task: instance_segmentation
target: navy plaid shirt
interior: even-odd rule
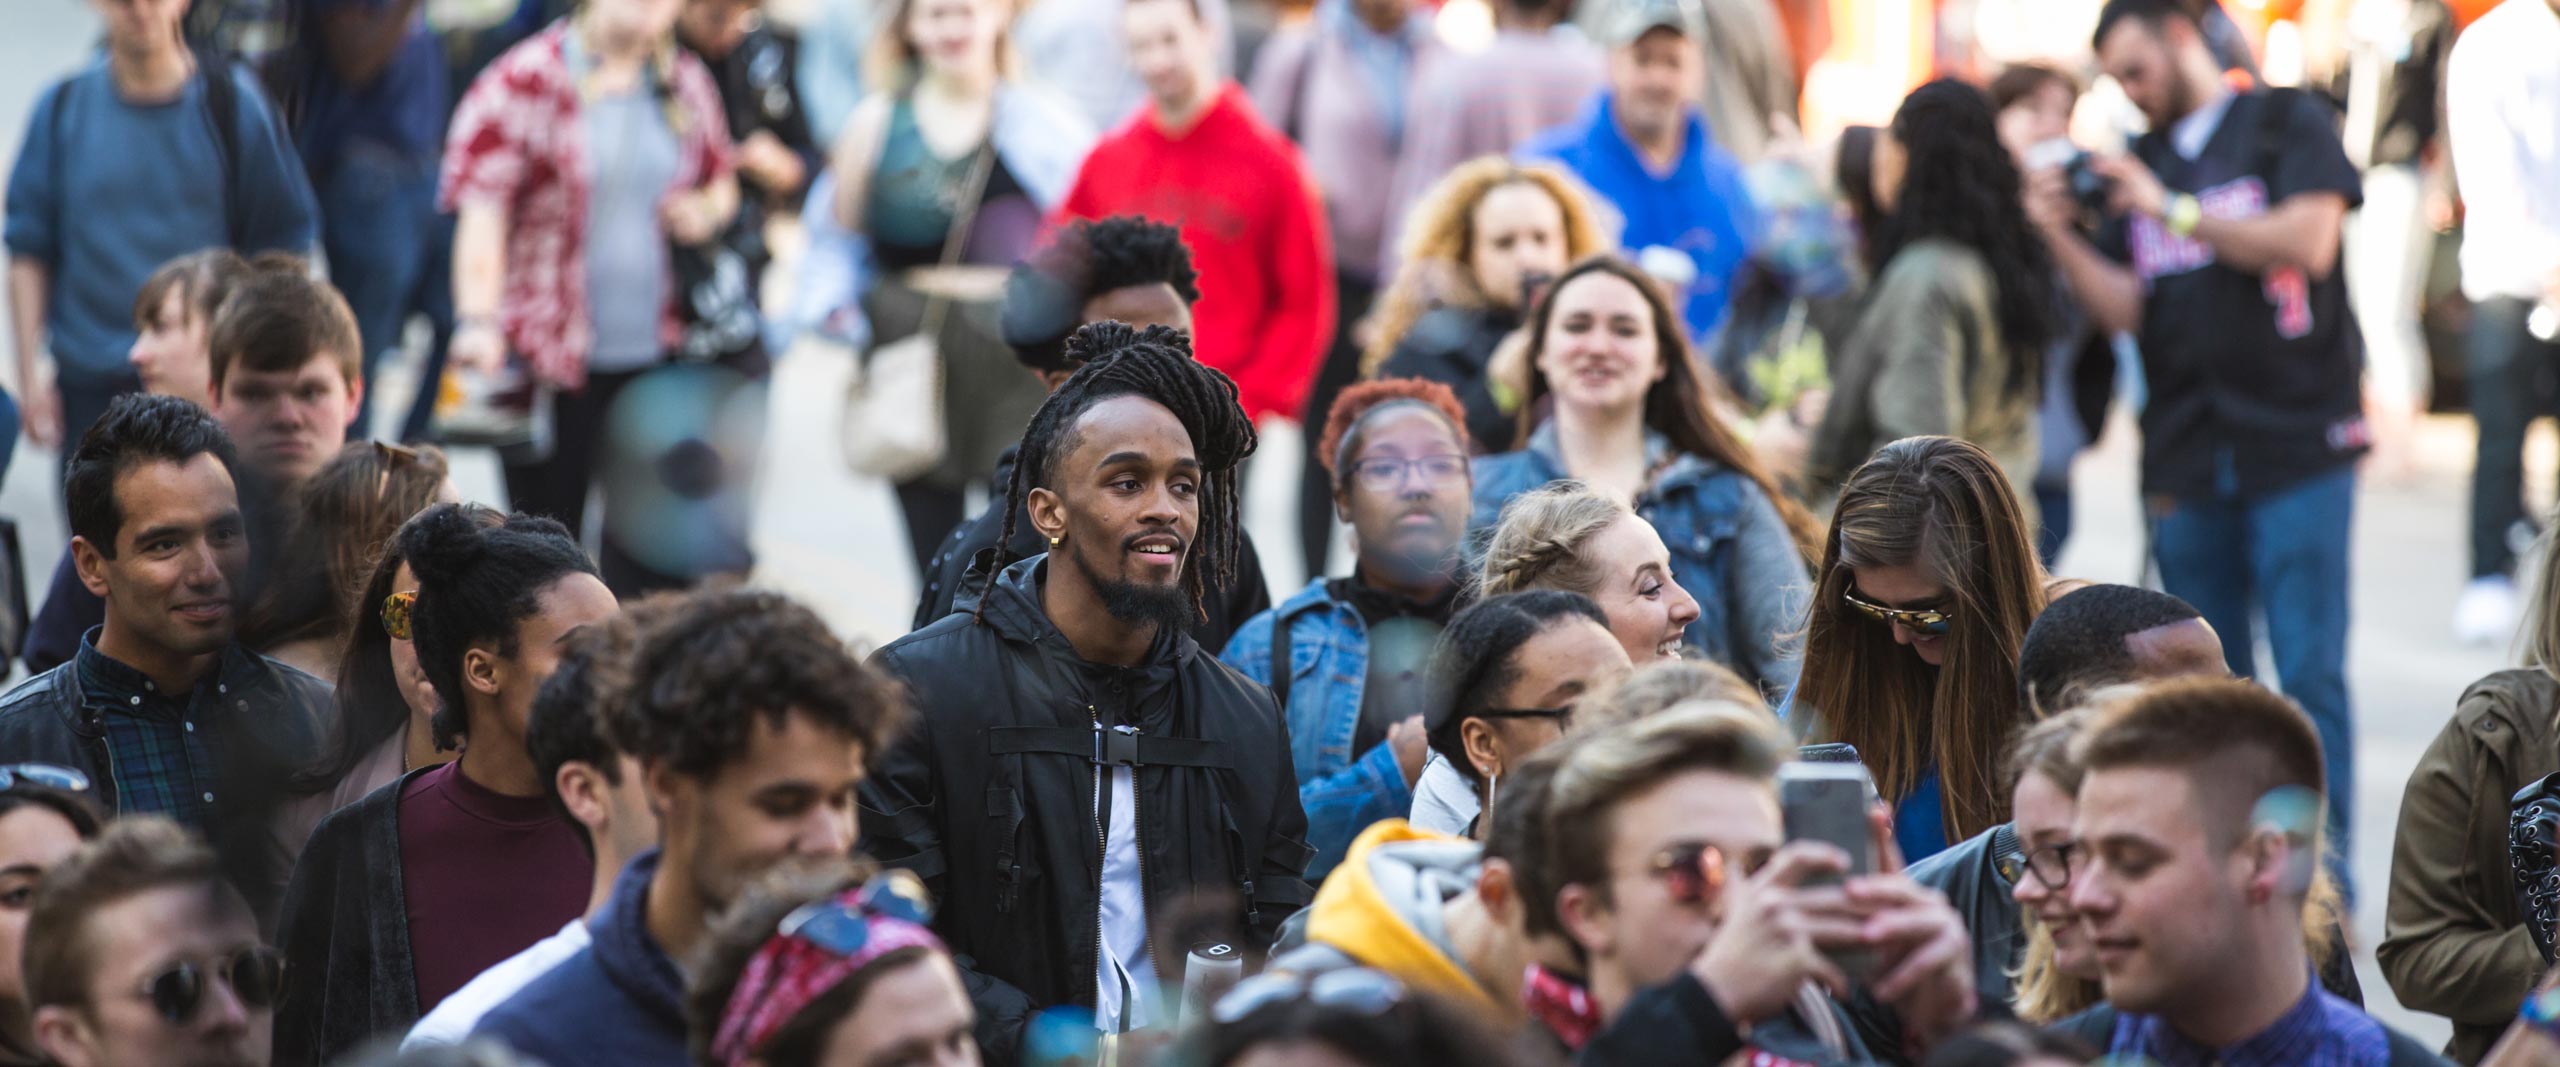
[[[225,650],[218,670],[199,681],[192,692],[175,697],[162,692],[145,674],[96,650],[96,629],[82,640],[74,665],[84,705],[99,710],[119,814],[165,814],[201,833],[211,833],[220,775],[220,735],[234,713],[247,710],[246,702],[233,695],[235,689],[246,691],[258,666],[255,657],[234,646]]]
[[[2140,1057],[2164,1067],[2385,1067],[2390,1058],[2389,1039],[2381,1024],[2356,1007],[2324,990],[2314,975],[2304,998],[2266,1030],[2236,1045],[2218,1049],[2202,1046],[2180,1035],[2158,1016],[2129,1014],[2119,1015],[2108,1051],[2111,1056]]]

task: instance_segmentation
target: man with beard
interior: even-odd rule
[[[1270,687],[1289,724],[1301,804],[1308,815],[1308,844],[1318,853],[1306,877],[1319,883],[1368,825],[1408,812],[1429,748],[1420,708],[1430,648],[1452,613],[1457,597],[1458,546],[1466,525],[1472,489],[1463,409],[1448,386],[1415,378],[1356,383],[1336,398],[1318,441],[1317,459],[1332,479],[1335,514],[1354,528],[1358,554],[1351,577],[1315,579],[1304,591],[1244,624],[1221,657],[1229,666]]]
[[[706,937],[708,924],[756,875],[793,856],[842,856],[856,835],[854,792],[866,762],[896,730],[905,709],[893,685],[852,657],[811,610],[776,594],[734,589],[693,593],[645,624],[634,645],[619,705],[604,712],[616,746],[636,761],[649,808],[659,818],[662,845],[631,860],[588,925],[592,941],[482,1018],[473,1036],[493,1038],[551,1067],[689,1067],[682,969]]]
[[[980,1014],[979,1039],[989,1064],[1019,1062],[1030,1015],[1057,1004],[1089,1007],[1104,1034],[1167,1023],[1154,985],[1179,982],[1186,946],[1151,940],[1150,921],[1186,899],[1226,898],[1238,944],[1270,945],[1280,922],[1307,903],[1305,818],[1294,787],[1287,730],[1267,690],[1207,656],[1185,632],[1207,586],[1230,580],[1240,532],[1237,469],[1256,439],[1232,381],[1192,359],[1183,333],[1104,322],[1083,327],[1068,342],[1081,369],[1045,402],[1026,430],[1002,515],[1027,515],[1050,551],[1006,567],[973,612],[949,616],[884,648],[874,660],[909,686],[919,716],[862,792],[867,852],[924,876],[941,908],[934,925],[953,953]]]

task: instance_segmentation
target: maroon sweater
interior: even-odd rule
[[[456,761],[412,779],[403,790],[398,820],[400,855],[419,1012],[425,1013],[480,972],[554,933],[585,910],[592,887],[593,862],[580,842],[580,829],[554,809],[548,797],[508,797],[468,780]]]

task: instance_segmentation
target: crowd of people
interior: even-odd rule
[[[38,100],[6,194],[11,306],[26,438],[58,449],[69,540],[0,702],[0,1063],[75,1067],[403,1065],[1622,1065],[2483,1064],[2559,1065],[2560,536],[2516,589],[2521,436],[2560,329],[2560,0],[2506,0],[2461,33],[2435,0],[2362,3],[2344,132],[2328,96],[2263,84],[2214,0],[2107,0],[2083,65],[2111,79],[2148,129],[2122,152],[2070,143],[2078,72],[2042,64],[1913,87],[1887,124],[1804,146],[1775,8],[1747,0],[1497,0],[1492,42],[1459,50],[1414,0],[1326,0],[1274,29],[1260,3],[908,0],[832,5],[795,36],[747,0],[528,0],[427,11],[420,0],[101,0],[103,52]],[[2460,169],[2480,446],[2464,629],[2526,623],[2526,663],[2472,686],[2407,784],[2387,887],[2350,877],[2357,751],[2344,667],[2358,464],[2416,402],[2407,272],[2351,283],[2345,263],[2390,262],[2446,144]],[[751,587],[740,462],[711,426],[758,392],[786,347],[852,349],[847,458],[892,483],[922,591],[911,631],[864,656],[795,599]],[[2075,454],[2097,437],[2120,380],[2135,382],[2154,590],[2059,577]],[[1244,478],[1274,421],[1298,422],[1302,591],[1273,590],[1243,522]],[[2358,892],[2388,895],[2380,968],[2400,1003],[2454,1022],[2441,1056],[2364,1012],[2349,914]],[[508,506],[461,500],[443,447],[499,449]],[[432,338],[409,410],[376,410],[370,387],[416,332]],[[761,308],[763,275],[786,267],[792,306]],[[2262,631],[2280,684],[2253,681]]]

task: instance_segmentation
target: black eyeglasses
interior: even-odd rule
[[[1376,493],[1399,488],[1408,472],[1419,471],[1427,484],[1443,484],[1457,480],[1469,470],[1469,462],[1466,456],[1453,454],[1438,454],[1408,460],[1388,458],[1364,459],[1352,464],[1350,470],[1353,480],[1362,488]]]
[[[180,961],[149,979],[142,990],[160,1017],[171,1026],[185,1026],[193,1019],[202,1005],[210,980],[217,979],[228,985],[245,1007],[262,1010],[274,1008],[281,980],[282,962],[274,951],[262,946],[246,949],[219,961],[210,971],[194,961]]]
[[[2068,890],[2072,871],[2082,847],[2078,842],[2062,842],[2030,850],[2024,857],[2026,871],[2050,892],[2062,892]]]
[[[1561,728],[1570,728],[1573,715],[1572,707],[1528,709],[1488,709],[1468,712],[1467,717],[1486,719],[1543,719],[1555,721]]]
[[[85,773],[73,768],[47,763],[27,762],[0,766],[0,792],[4,792],[22,783],[68,792],[85,792],[91,788],[91,781]]]

